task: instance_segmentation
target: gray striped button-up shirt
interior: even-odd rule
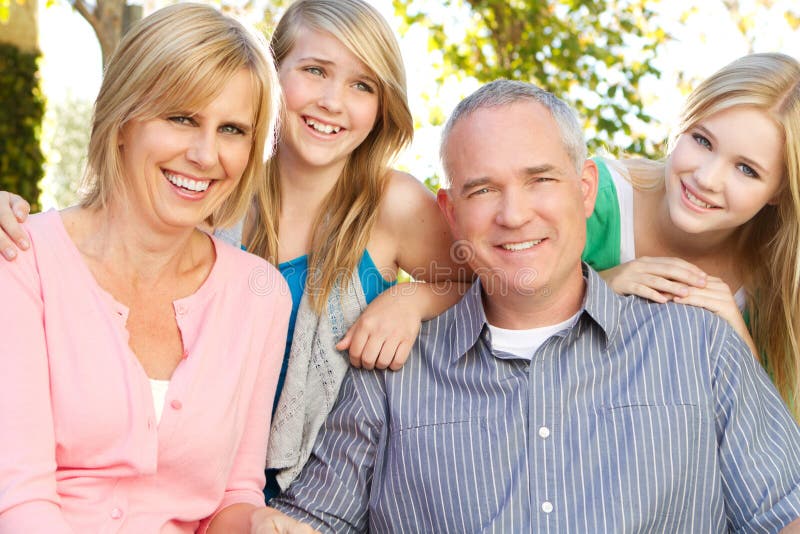
[[[587,287],[583,310],[575,326],[554,336],[536,351],[531,361],[493,353],[478,282],[451,310],[424,324],[407,365],[399,372],[350,371],[302,476],[271,505],[324,531],[452,533],[495,532],[711,533],[728,531],[773,533],[800,515],[800,430],[746,346],[722,319],[696,307],[655,303],[614,294],[592,269],[585,268]]]

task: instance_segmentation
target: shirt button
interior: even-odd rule
[[[184,351],[182,354],[182,359],[187,359],[189,355],[188,351]]]
[[[541,508],[543,512],[548,514],[552,512],[553,510],[553,505],[552,503],[548,501],[544,501],[541,506]]]
[[[178,304],[176,307],[176,310],[179,315],[183,315],[186,314],[187,310],[187,308],[186,306],[182,304]]]
[[[147,422],[147,426],[148,430],[152,430],[154,425],[153,422],[152,418],[148,418]]]
[[[170,404],[171,407],[176,410],[180,410],[182,408],[182,404],[179,400],[175,399],[176,400],[172,400]]]
[[[115,508],[111,510],[110,517],[115,520],[121,519],[123,515],[123,514],[122,510],[118,508]]]
[[[543,426],[538,429],[538,434],[542,439],[546,439],[550,436],[551,432],[549,428],[545,426]]]

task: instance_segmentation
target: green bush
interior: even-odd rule
[[[40,89],[38,73],[38,54],[23,52],[13,45],[0,43],[0,190],[12,191],[19,194],[32,203],[32,209],[38,211],[39,182],[43,175],[44,158],[40,146],[41,125],[44,113],[44,98]]]

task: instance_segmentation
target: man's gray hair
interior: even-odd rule
[[[445,155],[448,140],[454,126],[462,119],[479,109],[512,104],[524,101],[532,101],[540,103],[548,109],[559,127],[563,144],[576,169],[580,172],[587,157],[587,150],[583,131],[576,113],[569,105],[554,95],[530,83],[505,79],[499,79],[486,84],[462,100],[456,107],[449,118],[443,130],[440,148],[440,157],[445,173],[443,186],[448,188],[450,182],[448,166]]]

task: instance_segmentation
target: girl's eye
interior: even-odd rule
[[[194,125],[194,120],[190,117],[180,115],[182,116],[170,116],[167,120],[174,123],[184,125]]]
[[[304,70],[309,73],[316,76],[323,76],[324,72],[321,68],[313,66],[309,66],[311,67],[306,67]]]
[[[372,86],[364,82],[356,82],[355,86],[357,90],[369,93],[374,93],[375,91]]]
[[[742,163],[738,163],[737,168],[746,176],[752,178],[759,178],[759,174],[751,167],[749,165]]]
[[[692,136],[696,143],[705,148],[711,150],[712,146],[710,142],[707,138],[700,134],[696,133],[695,132]]]

